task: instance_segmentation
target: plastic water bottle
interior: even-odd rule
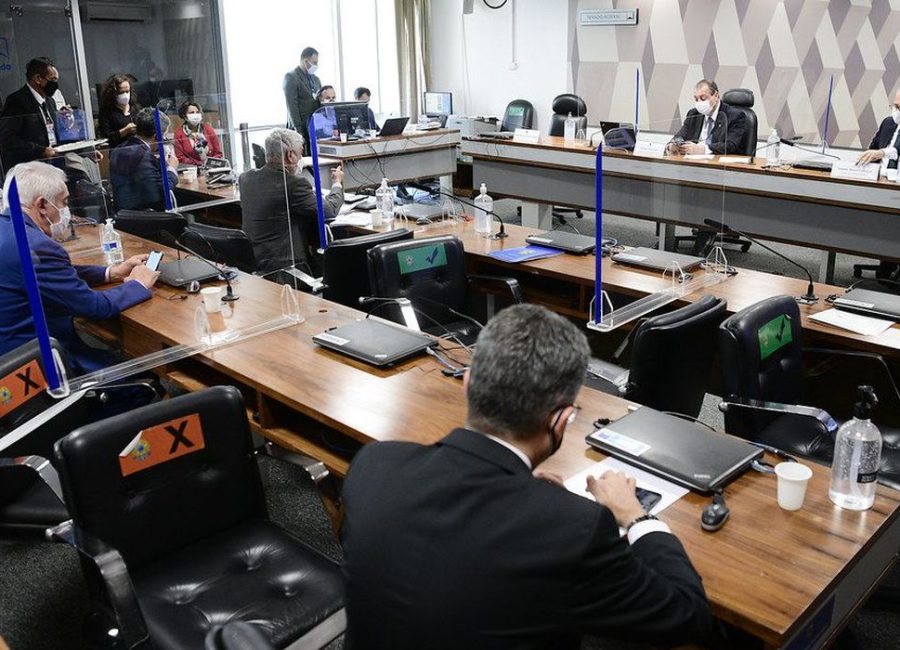
[[[376,209],[381,210],[385,220],[389,221],[394,218],[394,193],[393,188],[389,187],[387,178],[383,178],[381,185],[376,191]]]
[[[101,249],[104,255],[105,261],[107,266],[123,262],[124,257],[120,235],[115,231],[113,219],[108,218],[102,227],[101,234]]]
[[[767,156],[769,165],[776,166],[781,164],[780,153],[780,138],[776,128],[773,128],[767,140]]]
[[[480,187],[480,194],[474,199],[475,209],[475,232],[485,237],[490,237],[492,230],[491,226],[493,207],[493,200],[487,193],[486,183],[482,183]]]
[[[871,411],[878,402],[872,386],[858,386],[858,399],[854,407],[854,418],[840,426],[836,437],[829,497],[838,507],[854,510],[865,510],[870,508],[874,502],[877,477],[881,458],[882,439],[879,430],[871,421]]]
[[[564,124],[564,139],[566,143],[575,141],[576,129],[576,121],[570,112],[567,117]]]

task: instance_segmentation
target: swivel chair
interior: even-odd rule
[[[500,131],[511,132],[518,128],[530,129],[533,128],[535,117],[535,111],[533,106],[529,101],[521,99],[517,99],[510,102],[507,106],[502,119]]]
[[[368,251],[378,245],[392,242],[413,240],[413,231],[403,228],[384,232],[335,240],[325,249],[322,262],[323,270],[323,297],[328,300],[359,309],[359,298],[372,295],[368,269]]]
[[[552,105],[553,114],[551,118],[548,135],[556,137],[563,137],[565,129],[565,123],[570,114],[576,120],[575,131],[587,131],[587,119],[586,115],[587,109],[585,102],[581,97],[570,93],[565,93],[554,98]],[[584,217],[580,209],[560,207],[554,207],[551,214],[562,223],[566,224],[565,213],[571,213],[580,219]]]
[[[251,241],[243,230],[193,223],[186,227],[180,240],[189,248],[198,252],[216,262],[235,267],[247,273],[255,273],[258,268]]]
[[[187,224],[185,217],[175,212],[158,212],[150,210],[119,210],[115,216],[115,225],[117,229],[158,243],[169,244],[172,237],[177,238],[181,236]]]

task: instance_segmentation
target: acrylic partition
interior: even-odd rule
[[[727,229],[724,208],[725,167],[718,152],[730,134],[723,114],[712,126],[712,134],[708,141],[695,142],[697,134],[685,140],[666,134],[676,130],[671,123],[646,125],[637,133],[631,124],[606,132],[603,145],[595,151],[596,248],[605,254],[596,256],[596,283],[588,327],[598,331],[611,331],[692,294],[702,295],[708,288],[729,279],[729,267],[716,237]],[[604,224],[604,215],[624,215],[660,222],[658,237],[644,241],[626,241],[613,226]],[[607,274],[640,289],[646,295],[639,299],[627,298],[606,289],[603,277]],[[699,240],[684,242],[676,249],[673,226],[695,228]],[[709,131],[699,123],[696,130]]]

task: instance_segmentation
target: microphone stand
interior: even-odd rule
[[[810,149],[807,148],[791,140],[781,139],[780,142],[785,145],[797,148],[803,151],[806,151],[815,155],[829,157],[838,160],[842,160],[839,156],[831,154]]]
[[[809,281],[806,294],[795,298],[796,301],[802,304],[815,304],[820,299],[815,294],[813,280],[810,272],[803,266],[781,253],[755,238],[742,231],[736,229],[724,223],[717,222],[712,219],[704,219],[704,223],[711,228],[745,237],[747,239],[790,263],[803,271],[807,276]]]
[[[177,247],[194,256],[208,265],[215,270],[217,274],[223,278],[226,284],[226,293],[221,299],[222,302],[232,302],[238,300],[239,296],[233,292],[233,290],[227,269],[221,269],[208,259],[198,253],[185,245],[180,241],[180,237],[176,237],[164,230]],[[199,235],[212,249],[211,245],[202,234],[195,231],[191,231],[195,234]]]
[[[505,230],[505,225],[502,219],[495,212],[485,210],[486,213],[494,217],[500,225],[500,229],[497,233],[488,237],[493,240],[497,240],[509,237]],[[484,209],[471,202],[467,201],[456,196],[450,193],[445,192],[440,189],[436,189],[437,193],[463,204],[478,209]],[[409,183],[414,187],[430,194],[432,190],[426,186],[414,183]]]

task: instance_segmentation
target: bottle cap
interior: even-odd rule
[[[481,183],[480,188],[480,192],[481,194],[485,194],[487,191],[486,183]]]
[[[854,406],[854,416],[858,419],[870,419],[873,408],[879,403],[876,395],[872,386],[868,385],[862,385],[857,388],[857,396],[858,400]]]

